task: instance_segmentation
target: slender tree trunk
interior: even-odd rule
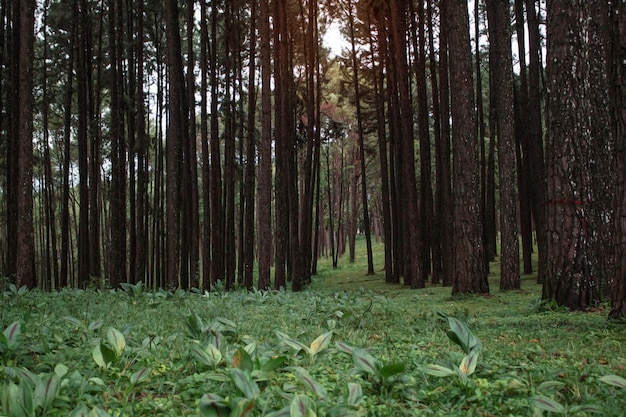
[[[454,231],[454,201],[452,193],[451,133],[450,116],[450,92],[448,35],[449,35],[448,0],[440,0],[439,74],[440,86],[441,139],[438,147],[439,151],[436,156],[437,166],[437,177],[438,211],[441,216],[442,232],[442,286],[452,286],[454,279],[454,264],[455,260]]]
[[[612,112],[613,118],[612,123],[615,140],[617,175],[617,181],[615,205],[615,224],[616,228],[615,235],[616,246],[615,255],[615,271],[611,293],[612,308],[609,314],[610,318],[618,320],[626,320],[626,4],[622,2],[617,2],[612,11],[612,40],[613,54],[611,63],[612,89]]]
[[[210,207],[212,228],[211,233],[211,282],[224,279],[224,236],[222,196],[222,181],[220,139],[219,134],[219,113],[218,100],[219,96],[217,51],[218,45],[217,33],[218,19],[218,2],[212,2],[211,17],[211,51],[209,59],[210,63],[210,88],[211,92],[210,119],[210,154],[211,158],[210,195],[211,203]]]
[[[167,50],[169,86],[169,121],[167,133],[166,182],[167,238],[167,269],[166,284],[169,289],[177,288],[183,277],[179,277],[180,269],[181,209],[181,189],[182,185],[181,172],[183,168],[182,163],[182,146],[181,141],[185,133],[183,129],[182,112],[184,92],[183,71],[180,36],[178,3],[173,0],[166,0],[165,5]]]
[[[528,21],[529,37],[529,70],[528,81],[529,87],[528,120],[529,160],[532,188],[532,208],[536,234],[538,255],[537,278],[538,283],[544,283],[548,259],[548,252],[547,245],[548,239],[546,217],[546,178],[547,174],[545,164],[543,132],[541,111],[542,107],[541,84],[542,73],[541,46],[541,38],[539,30],[539,22],[536,11],[536,0],[526,0],[526,9]]]
[[[524,0],[514,0],[515,22],[520,70],[519,75],[520,84],[515,95],[516,128],[515,128],[518,145],[518,173],[520,232],[522,244],[523,266],[523,274],[532,274],[532,254],[533,250],[532,221],[531,175],[530,168],[530,144],[527,127],[528,115],[528,81],[526,59],[526,40],[525,31]]]
[[[78,129],[77,133],[79,178],[79,206],[78,243],[78,272],[79,286],[85,287],[90,279],[89,272],[90,250],[89,239],[90,235],[89,228],[89,188],[88,179],[89,175],[88,154],[88,98],[87,75],[90,65],[88,55],[87,32],[90,25],[90,19],[85,0],[81,0],[75,7],[80,8],[79,19],[80,34],[78,38],[78,69],[77,73],[78,101]]]
[[[18,176],[17,211],[16,284],[18,288],[24,285],[33,289],[37,284],[34,267],[35,251],[33,218],[33,88],[34,36],[34,18],[35,0],[20,0],[19,5],[19,33],[18,56],[18,115]]]
[[[488,293],[489,289],[485,265],[482,224],[480,196],[480,167],[479,162],[480,144],[476,136],[476,111],[474,105],[474,93],[472,85],[471,54],[469,35],[469,23],[467,3],[460,0],[450,0],[447,6],[449,36],[451,89],[455,91],[451,96],[451,103],[454,173],[454,207],[455,219],[454,223],[455,267],[452,294],[469,292]]]
[[[493,68],[492,88],[496,96],[498,143],[499,181],[500,191],[501,269],[500,290],[512,290],[520,288],[519,258],[519,247],[517,225],[517,174],[516,165],[513,92],[514,88],[513,79],[512,55],[509,26],[510,16],[510,0],[487,0],[487,11],[489,23],[490,55],[490,63]]]
[[[361,177],[361,202],[363,213],[363,223],[366,240],[366,247],[368,267],[367,275],[374,275],[374,269],[371,236],[371,222],[369,212],[369,206],[367,188],[367,182],[364,140],[363,113],[362,115],[360,83],[357,53],[356,48],[353,9],[351,0],[347,2],[348,12],[348,17],[350,36],[353,73],[353,80],[355,92],[355,99],[357,119],[357,133],[359,158]]]
[[[406,55],[407,47],[405,38],[406,26],[405,0],[393,0],[390,4],[391,16],[390,21],[394,55],[394,67],[397,78],[397,82],[400,123],[399,151],[402,159],[400,172],[402,176],[401,196],[402,208],[402,226],[405,230],[403,237],[405,250],[403,254],[405,263],[404,273],[405,283],[413,288],[421,288],[425,286],[425,280],[421,272],[420,247],[422,243],[419,238],[417,227],[419,216],[417,196],[413,137],[414,139],[411,97]]]
[[[137,130],[136,143],[137,167],[137,218],[136,222],[137,226],[137,235],[136,274],[134,278],[135,283],[141,281],[146,283],[146,270],[147,248],[148,243],[146,221],[149,218],[146,212],[148,195],[147,192],[148,181],[147,174],[147,159],[146,126],[146,115],[144,89],[144,17],[144,4],[143,0],[137,1],[137,37],[136,41],[137,73],[136,104],[136,126]]]
[[[268,289],[271,285],[270,274],[272,247],[272,179],[271,150],[272,140],[271,131],[272,127],[271,74],[272,69],[270,44],[271,38],[269,22],[270,15],[269,10],[269,0],[260,0],[259,5],[260,12],[259,27],[261,63],[261,139],[259,145],[258,190],[258,236],[259,276],[257,285],[259,289]]]

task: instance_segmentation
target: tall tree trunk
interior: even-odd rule
[[[218,2],[214,0],[211,4],[211,46],[209,59],[210,63],[210,95],[211,99],[210,114],[210,154],[211,158],[210,195],[211,203],[210,207],[212,228],[211,233],[211,282],[224,279],[224,230],[222,198],[222,179],[219,128],[218,92],[219,84],[217,55],[218,43],[217,33],[218,25]]]
[[[355,92],[355,99],[357,118],[357,133],[359,158],[361,177],[361,202],[363,213],[363,223],[366,241],[366,248],[368,267],[368,275],[374,275],[374,268],[371,237],[371,224],[367,188],[367,182],[365,152],[363,118],[361,102],[361,97],[359,72],[355,38],[354,19],[351,0],[348,4],[349,15],[348,16],[350,36],[353,73],[353,80]]]
[[[523,274],[532,274],[532,254],[533,250],[532,221],[531,175],[530,168],[530,144],[527,127],[528,115],[528,72],[526,62],[526,40],[525,31],[524,0],[514,0],[515,22],[520,70],[519,71],[519,88],[516,87],[517,94],[515,94],[516,100],[515,104],[516,122],[515,128],[518,145],[518,174],[520,230],[522,245],[523,267]]]
[[[420,254],[422,279],[426,282],[428,275],[432,270],[431,256],[433,245],[434,202],[433,201],[431,148],[426,70],[426,37],[425,33],[426,19],[424,5],[424,1],[419,1],[417,5],[417,19],[413,19],[413,31],[414,47],[416,51],[415,66],[417,89],[418,122],[419,130],[420,184],[419,190],[420,194],[419,230],[420,236]],[[409,8],[414,9],[412,1]],[[415,11],[411,11],[414,16]]]
[[[493,67],[491,89],[495,90],[498,140],[498,152],[500,193],[501,267],[500,290],[512,290],[520,288],[519,258],[519,247],[517,225],[517,176],[515,152],[514,108],[513,97],[513,78],[512,55],[509,26],[510,16],[510,0],[487,0],[487,10],[489,25],[490,53],[490,63]]]
[[[74,6],[80,9],[79,16],[80,35],[78,37],[78,69],[77,73],[78,101],[78,129],[77,133],[78,151],[79,185],[79,207],[78,242],[78,272],[79,286],[84,287],[89,281],[90,263],[89,226],[89,188],[88,179],[89,175],[88,156],[88,98],[87,75],[90,64],[90,54],[87,43],[88,37],[87,32],[90,27],[90,19],[85,0],[81,0],[80,5]]]
[[[532,207],[536,233],[538,257],[537,282],[544,283],[548,259],[546,211],[546,179],[547,175],[545,164],[543,132],[542,121],[542,111],[541,80],[542,76],[541,43],[541,38],[539,30],[539,21],[536,10],[536,0],[526,0],[526,6],[529,34],[529,67],[528,82],[529,88],[528,119],[529,161],[531,177]]]
[[[244,195],[244,221],[242,257],[244,266],[243,277],[243,286],[249,290],[253,288],[253,270],[255,258],[255,189],[256,157],[255,153],[256,147],[256,104],[257,100],[256,81],[256,57],[255,53],[257,46],[257,38],[256,34],[258,17],[257,14],[257,2],[254,0],[250,2],[251,11],[250,22],[250,39],[248,77],[248,91],[247,130],[245,164]]]
[[[597,252],[599,239],[596,233],[603,230],[598,221],[596,204],[601,205],[604,198],[598,195],[595,173],[590,160],[598,156],[596,147],[607,140],[599,136],[610,132],[598,127],[594,118],[603,118],[594,108],[604,103],[598,101],[602,95],[604,101],[609,96],[606,81],[606,56],[594,39],[602,39],[602,23],[607,23],[608,9],[606,2],[598,1],[575,3],[559,0],[554,0],[548,4],[547,37],[548,44],[547,79],[548,84],[547,171],[548,266],[543,289],[543,298],[553,300],[559,304],[574,309],[583,309],[601,301],[600,284],[604,270],[603,257]],[[597,162],[606,166],[607,161]]]
[[[441,128],[440,91],[439,87],[437,56],[435,50],[433,15],[433,0],[427,0],[426,14],[428,31],[429,67],[432,97],[432,107],[435,156],[435,162],[441,152],[442,133]],[[436,162],[435,165],[435,188],[434,192],[432,230],[431,234],[432,240],[432,284],[438,284],[442,281],[443,265],[443,248],[445,237],[443,219],[443,212],[440,202],[440,193],[439,188],[441,179],[441,164]]]
[[[259,289],[268,289],[271,285],[270,273],[272,248],[272,179],[271,152],[272,138],[271,134],[272,124],[271,75],[271,54],[270,45],[271,37],[269,20],[270,16],[269,7],[269,0],[260,0],[259,5],[260,12],[259,27],[261,63],[261,137],[259,145],[258,190],[258,240],[259,276],[257,285]]]
[[[167,269],[166,286],[171,289],[178,287],[181,277],[179,277],[180,269],[181,210],[181,189],[182,185],[181,172],[183,168],[182,159],[182,145],[181,141],[185,133],[183,129],[182,111],[184,92],[183,73],[178,4],[175,0],[166,0],[165,5],[168,71],[169,81],[169,121],[167,133],[166,181],[167,239]]]
[[[36,280],[34,264],[35,252],[33,218],[33,73],[34,51],[34,18],[35,0],[20,0],[19,5],[19,10],[18,81],[18,124],[19,128],[18,137],[17,219],[16,276],[16,286],[20,287],[24,285],[30,288],[35,288]]]
[[[137,233],[136,274],[133,279],[136,282],[142,281],[146,284],[146,271],[147,249],[148,240],[147,237],[147,199],[148,195],[147,190],[148,182],[146,130],[146,115],[144,89],[144,8],[144,4],[143,0],[137,2],[137,32],[135,48],[136,48],[137,66],[136,111],[136,130],[137,180],[137,190],[136,194],[137,202]]]
[[[617,181],[615,205],[615,262],[615,271],[611,293],[612,308],[609,314],[610,318],[618,320],[626,320],[626,5],[623,1],[617,3],[612,11],[612,42],[613,54],[611,62],[612,90],[612,123],[615,140],[617,175]]]
[[[187,197],[184,201],[187,223],[186,244],[188,248],[188,256],[186,261],[188,266],[187,276],[180,276],[189,288],[199,288],[199,266],[200,250],[199,245],[200,239],[199,206],[197,151],[196,141],[197,137],[195,104],[196,100],[196,76],[195,72],[196,62],[194,47],[194,33],[196,28],[195,23],[194,11],[195,0],[187,0],[186,22],[187,26],[187,71],[186,76],[187,98],[183,107],[184,111],[183,119],[186,136],[185,146],[186,154],[184,159],[185,163]]]
[[[439,73],[439,79],[441,87],[440,92],[441,135],[436,157],[437,173],[437,209],[441,217],[440,221],[442,237],[441,241],[442,251],[442,286],[452,286],[454,279],[455,251],[454,240],[454,201],[452,191],[451,135],[450,114],[449,44],[448,40],[449,36],[448,0],[440,0]]]
[[[451,89],[455,91],[451,96],[451,103],[454,173],[454,226],[455,230],[454,237],[455,252],[454,275],[452,293],[480,292],[485,293],[489,292],[485,263],[481,215],[480,190],[480,167],[479,163],[480,147],[476,132],[476,115],[474,93],[472,85],[471,54],[469,34],[469,21],[467,3],[460,0],[450,0],[447,5],[450,59],[450,71]]]
[[[393,44],[394,60],[394,69],[396,74],[400,122],[399,143],[400,158],[402,159],[400,172],[402,177],[401,194],[403,232],[404,259],[405,263],[404,272],[405,284],[415,288],[421,288],[425,286],[425,280],[421,272],[420,247],[420,241],[417,229],[419,214],[417,196],[413,137],[414,139],[412,110],[407,58],[407,48],[405,36],[406,30],[406,0],[393,0],[390,4],[390,17],[391,27],[390,31]]]

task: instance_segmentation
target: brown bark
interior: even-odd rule
[[[500,290],[512,290],[520,288],[519,250],[517,223],[517,174],[516,165],[513,90],[513,71],[511,59],[512,55],[509,26],[510,16],[510,5],[509,0],[487,0],[487,10],[489,25],[490,53],[490,63],[493,67],[491,89],[494,89],[498,135],[498,155],[499,169],[501,250],[500,259],[501,267]]]
[[[610,319],[626,320],[626,5],[619,1],[612,13],[612,46],[613,50],[611,63],[612,69],[611,73],[612,79],[612,123],[615,142],[617,169],[617,181],[615,207],[615,224],[616,228],[615,235],[615,271],[611,291],[612,308],[609,314]]]
[[[469,35],[469,23],[467,3],[460,0],[451,0],[447,5],[449,37],[451,89],[455,92],[451,96],[451,103],[454,174],[453,184],[454,190],[454,225],[455,229],[454,236],[455,256],[452,294],[469,292],[489,293],[485,263],[481,215],[480,188],[479,143],[476,136],[476,114],[472,82],[471,55]]]
[[[33,217],[33,74],[34,48],[34,19],[35,0],[20,0],[19,5],[19,33],[18,56],[18,77],[17,116],[19,128],[18,133],[18,147],[17,204],[17,214],[16,279],[15,283],[18,288],[24,285],[30,288],[34,288],[36,284],[34,261],[35,257]]]
[[[417,195],[414,150],[413,114],[411,102],[408,67],[407,50],[405,35],[407,29],[406,20],[405,0],[392,0],[390,4],[390,35],[393,47],[393,60],[394,64],[391,68],[396,77],[397,89],[399,122],[398,141],[398,148],[401,164],[399,173],[402,177],[400,192],[402,211],[401,224],[404,231],[403,236],[404,283],[412,288],[421,288],[425,286],[425,281],[421,271],[421,264],[419,247],[420,243],[417,227],[419,220],[419,213]]]
[[[547,33],[548,37],[548,79],[547,173],[548,262],[542,298],[554,300],[559,304],[574,309],[583,309],[601,301],[600,281],[603,269],[602,258],[598,253],[598,238],[596,230],[603,230],[598,220],[596,204],[601,205],[602,197],[595,194],[596,183],[592,163],[607,163],[593,160],[599,155],[596,148],[604,139],[599,136],[601,131],[591,117],[601,117],[594,107],[599,105],[598,94],[608,97],[608,86],[592,73],[600,70],[606,77],[606,59],[598,56],[597,45],[592,39],[601,37],[601,30],[592,20],[597,19],[599,25],[608,15],[608,6],[601,1],[572,4],[566,1],[555,0],[548,5]],[[601,11],[600,2],[604,4],[606,15]]]
[[[271,133],[272,124],[271,101],[271,60],[269,14],[268,0],[260,0],[259,5],[260,12],[259,25],[261,64],[261,137],[259,145],[258,190],[258,246],[259,268],[258,289],[268,289],[271,285],[270,273],[272,248],[272,186],[271,147],[272,138]]]

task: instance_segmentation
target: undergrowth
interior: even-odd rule
[[[449,289],[432,286],[416,291],[382,283],[381,276],[365,276],[358,265],[347,265],[343,271],[322,270],[310,289],[302,293],[253,291],[198,293],[149,291],[141,285],[126,285],[122,290],[62,290],[50,293],[13,288],[0,296],[0,416],[135,416],[146,415],[179,416],[484,416],[585,415],[622,416],[626,399],[626,328],[606,320],[606,311],[601,308],[585,313],[539,308],[539,289],[530,276],[524,278],[521,291],[480,296],[451,297]]]

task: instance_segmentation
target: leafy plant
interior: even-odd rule
[[[332,331],[327,332],[319,336],[308,346],[290,337],[284,333],[277,330],[275,333],[283,343],[297,351],[297,353],[304,352],[308,356],[311,363],[312,363],[317,355],[328,347],[332,337],[333,333]]]
[[[437,312],[439,316],[448,322],[449,328],[446,334],[451,341],[461,347],[465,355],[458,366],[454,364],[447,366],[435,364],[430,364],[420,368],[425,373],[437,377],[446,377],[454,375],[458,376],[463,383],[467,382],[467,378],[475,372],[482,349],[482,342],[474,335],[466,324],[455,317],[449,316],[441,312]]]

